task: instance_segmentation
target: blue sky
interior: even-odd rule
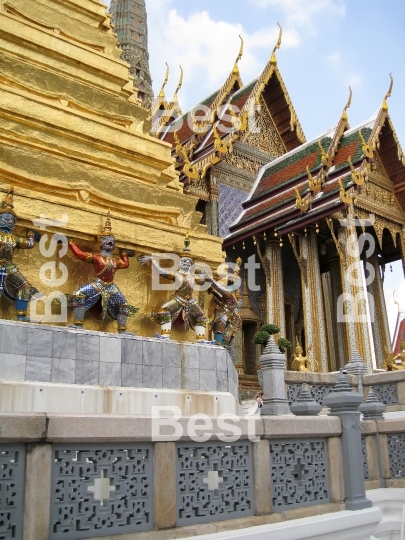
[[[223,83],[232,68],[239,49],[239,33],[244,39],[244,54],[240,64],[242,80],[247,83],[259,74],[268,60],[278,36],[277,21],[283,26],[283,38],[281,48],[277,51],[278,65],[307,139],[313,138],[326,130],[337,122],[348,97],[350,84],[353,91],[352,105],[348,112],[349,121],[352,127],[369,118],[380,106],[389,85],[389,73],[393,73],[394,83],[392,95],[388,101],[390,114],[400,141],[405,149],[405,2],[400,0],[167,0],[146,0],[148,17],[150,65],[155,93],[159,91],[164,78],[165,62],[169,62],[170,72],[166,95],[171,96],[178,82],[180,63],[184,70],[184,84],[178,95],[183,112],[192,107]],[[395,263],[392,272],[387,267],[385,288],[388,299],[403,278],[401,264]],[[394,304],[390,302],[389,311],[393,320],[397,312]]]
[[[223,83],[233,66],[239,47],[239,33],[245,38],[244,56],[239,64],[243,83],[247,83],[261,72],[269,57],[278,35],[277,20],[283,27],[283,43],[277,54],[279,67],[307,138],[312,138],[336,123],[348,96],[348,86],[352,85],[353,97],[348,119],[353,126],[371,116],[380,105],[389,85],[389,73],[393,72],[394,80],[393,94],[389,101],[389,109],[400,140],[405,147],[405,64],[404,60],[405,42],[405,2],[399,0],[285,0],[145,0],[148,12],[150,64],[155,92],[159,91],[164,78],[165,62],[169,62],[170,72],[167,95],[171,95],[178,81],[180,63],[185,68],[184,84],[179,96],[183,110],[187,110]]]

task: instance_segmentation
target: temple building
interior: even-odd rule
[[[119,47],[123,50],[122,59],[130,64],[130,72],[134,79],[134,84],[138,91],[138,96],[141,100],[144,107],[149,108],[153,100],[153,96],[152,81],[149,68],[148,37],[147,18],[145,0],[111,0],[110,11],[112,18],[111,23],[118,37]]]
[[[404,228],[405,216],[404,182],[405,176],[405,160],[388,113],[387,100],[391,87],[378,112],[365,123],[353,129],[349,127],[347,114],[350,98],[336,126],[322,135],[266,165],[261,171],[237,221],[231,225],[225,244],[228,248],[241,242],[254,244],[260,253],[262,264],[269,268],[266,282],[269,320],[279,325],[283,334],[294,342],[294,337],[311,349],[317,372],[335,371],[344,365],[352,350],[357,350],[371,369],[381,368],[392,349],[383,290],[383,276],[385,264],[398,259],[404,260],[405,246]],[[291,302],[294,315],[290,317]]]
[[[281,42],[281,28],[279,39],[261,76],[244,86],[237,65],[243,51],[243,41],[233,69],[222,87],[184,114],[179,107],[177,89],[173,101],[166,100],[164,89],[168,73],[152,112],[152,129],[162,140],[171,143],[185,193],[199,197],[198,208],[210,233],[222,237],[228,260],[240,257],[245,261],[253,255],[260,259],[260,268],[256,275],[256,290],[249,290],[245,302],[248,312],[256,315],[256,328],[260,322],[277,324],[281,334],[294,345],[287,353],[290,370],[296,344],[300,344],[311,358],[314,371],[324,372],[335,371],[344,366],[354,349],[360,353],[370,370],[381,368],[392,350],[383,291],[384,265],[400,258],[405,265],[405,159],[388,112],[387,100],[392,88],[392,82],[379,110],[359,127],[350,128],[347,110],[351,103],[351,94],[336,125],[312,141],[306,140],[279,70],[275,53]],[[250,324],[244,324],[234,343],[233,356],[240,375],[252,375],[252,333]]]

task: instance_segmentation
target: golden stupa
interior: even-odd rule
[[[117,248],[135,249],[136,255],[167,252],[177,253],[182,247],[185,234],[189,232],[193,258],[215,267],[222,261],[222,240],[206,234],[206,226],[200,224],[201,213],[195,211],[197,198],[184,194],[174,167],[170,145],[150,136],[149,111],[141,106],[128,64],[120,59],[121,53],[104,4],[98,0],[8,0],[0,3],[1,62],[0,79],[1,148],[0,159],[0,190],[5,194],[10,185],[14,186],[14,208],[17,218],[15,232],[24,236],[29,228],[48,233],[48,241],[43,240],[32,249],[15,252],[14,261],[28,280],[47,296],[56,290],[68,294],[88,280],[93,271],[92,266],[76,260],[69,252],[61,258],[48,246],[51,235],[56,232],[66,234],[86,251],[98,250],[97,238],[109,210]],[[129,270],[117,274],[116,281],[130,302],[141,309],[129,322],[128,331],[150,336],[157,328],[142,315],[170,293],[151,291],[150,270],[142,266],[132,257]],[[84,328],[115,332],[112,321],[101,323],[88,317]],[[0,318],[15,319],[13,303],[1,298]],[[53,277],[43,264],[53,261],[56,268]],[[188,337],[180,331],[174,338]],[[68,278],[62,280],[66,268]]]

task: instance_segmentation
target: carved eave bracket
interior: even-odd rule
[[[332,238],[336,248],[343,267],[345,270],[347,267],[346,252],[345,247],[342,242],[338,239],[334,231],[334,227],[333,220],[332,218],[327,218],[326,221],[328,227],[331,233]]]
[[[271,285],[271,281],[270,262],[265,253],[262,251],[260,243],[260,238],[258,241],[255,236],[253,239],[254,243],[256,246],[257,254],[258,254],[268,285]]]
[[[341,178],[339,178],[338,181],[340,189],[339,194],[339,198],[341,202],[348,206],[352,208],[354,203],[355,202],[357,198],[357,194],[353,186],[346,190],[345,189],[344,185]]]
[[[292,246],[293,252],[298,264],[302,275],[304,279],[305,283],[307,283],[308,271],[306,258],[301,254],[299,254],[296,245],[296,236],[292,233],[288,233],[288,237]]]
[[[306,212],[310,207],[313,201],[313,199],[310,194],[308,194],[302,198],[297,187],[295,187],[296,199],[296,208],[300,210],[302,212]]]
[[[315,177],[312,176],[308,166],[307,165],[306,170],[308,178],[308,188],[313,198],[321,191],[325,183],[326,178],[327,174],[322,167],[319,172]]]

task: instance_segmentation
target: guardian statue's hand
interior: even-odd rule
[[[143,265],[147,264],[148,262],[152,260],[152,256],[142,255],[138,257],[138,261]]]

